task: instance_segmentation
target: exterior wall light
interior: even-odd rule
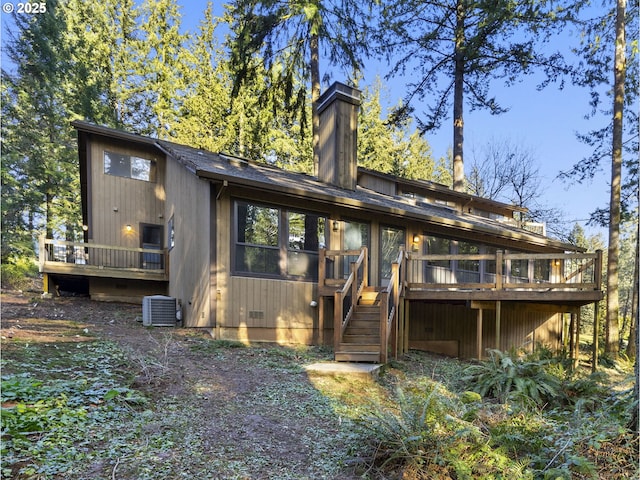
[[[127,224],[125,228],[126,232],[131,232],[132,230],[132,226],[129,224]]]
[[[420,241],[420,235],[418,234],[414,234],[413,237],[413,242],[414,244],[418,244]]]
[[[334,220],[332,226],[333,231],[336,232],[339,230],[339,224],[338,220]]]

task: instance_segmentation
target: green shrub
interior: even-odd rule
[[[372,413],[359,420],[365,438],[369,438],[372,455],[370,467],[386,478],[390,475],[411,478],[456,478],[461,479],[532,478],[525,470],[525,462],[512,461],[500,448],[491,448],[487,438],[478,427],[462,419],[466,413],[466,408],[457,396],[448,391],[439,382],[423,381],[419,385],[403,389],[397,388],[396,405],[393,409],[376,406],[372,407]]]
[[[18,258],[12,258],[3,263],[1,267],[1,276],[2,288],[14,290],[22,290],[27,288],[31,283],[33,279],[37,277],[38,273],[38,266],[33,258],[20,257]]]
[[[503,352],[496,350],[490,350],[488,360],[476,365],[472,365],[465,370],[464,379],[470,389],[477,392],[483,396],[494,398],[503,403],[511,401],[524,406],[535,406],[540,407],[551,402],[557,402],[558,397],[562,396],[562,379],[564,372],[561,365],[549,359],[536,359],[520,358],[513,352]]]

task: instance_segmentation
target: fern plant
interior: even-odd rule
[[[397,388],[395,409],[379,405],[372,407],[372,413],[360,419],[358,423],[363,431],[364,437],[369,439],[371,451],[371,467],[385,478],[397,475],[402,478],[458,478],[462,479],[531,478],[526,469],[526,462],[513,461],[500,448],[492,449],[489,445],[489,440],[478,427],[462,419],[467,412],[463,402],[437,382],[428,382],[405,389]]]
[[[540,407],[550,402],[555,402],[558,398],[563,396],[562,381],[564,374],[562,367],[551,359],[538,359],[530,360],[526,357],[520,358],[513,352],[504,352],[497,350],[489,350],[489,359],[479,364],[470,366],[465,370],[464,379],[469,387],[484,397],[494,398],[503,403],[510,401],[526,406],[530,405]],[[551,373],[552,368],[555,372]]]

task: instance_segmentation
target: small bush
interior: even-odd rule
[[[23,257],[12,258],[2,263],[1,271],[1,278],[2,288],[13,290],[23,290],[29,287],[32,282],[38,275],[38,266],[33,258]]]

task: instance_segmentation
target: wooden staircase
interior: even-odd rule
[[[377,290],[370,287],[363,291],[354,310],[353,316],[343,335],[342,340],[335,352],[335,360],[346,362],[380,362],[380,304]]]

